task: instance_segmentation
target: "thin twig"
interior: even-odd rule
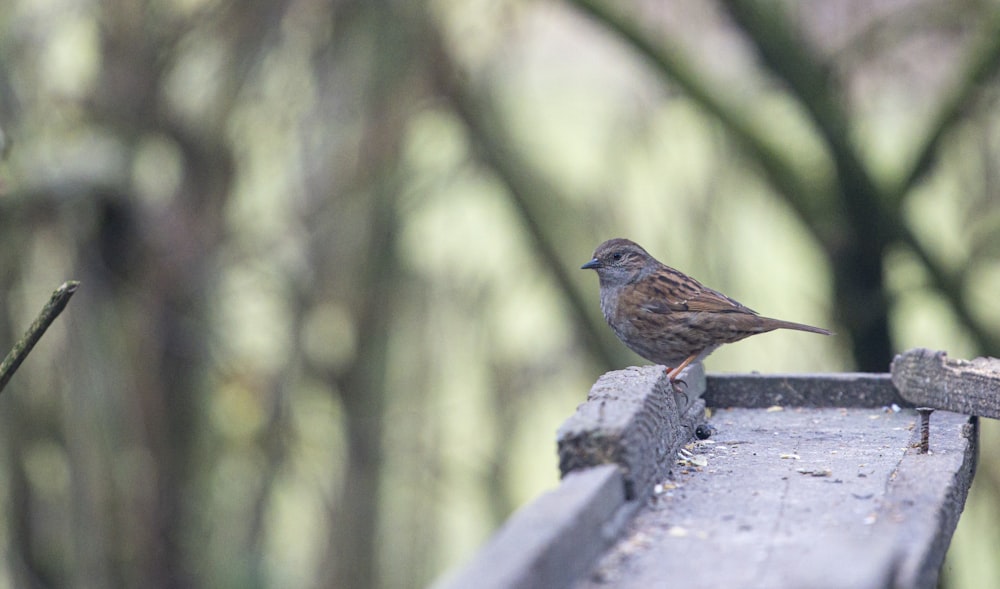
[[[63,310],[71,297],[77,289],[80,283],[79,281],[67,281],[54,291],[50,299],[22,338],[16,343],[0,365],[0,393],[4,389],[10,379],[53,321]]]

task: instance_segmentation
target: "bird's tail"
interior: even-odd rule
[[[775,319],[771,319],[773,327],[773,329],[787,329],[815,333],[825,335],[834,335],[833,332],[826,329],[788,321]]]

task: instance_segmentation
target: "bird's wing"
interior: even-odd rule
[[[753,314],[757,313],[735,300],[696,281],[671,268],[664,268],[636,284],[637,288],[643,291],[645,301],[642,305],[643,309],[651,313],[664,314],[680,312],[733,312]]]

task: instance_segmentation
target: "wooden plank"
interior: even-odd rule
[[[588,571],[602,552],[610,545],[619,530],[608,526],[625,505],[624,486],[620,470],[614,464],[575,472],[564,477],[558,488],[543,495],[515,513],[465,567],[434,584],[433,589],[559,589],[569,586]]]
[[[558,434],[563,483],[516,513],[465,568],[436,584],[435,589],[568,587],[594,589],[663,586],[665,580],[679,580],[686,589],[726,587],[933,588],[974,474],[977,442],[977,419],[942,410],[931,415],[930,454],[917,453],[918,417],[914,411],[886,408],[903,402],[888,375],[742,375],[705,377],[699,364],[696,375],[687,375],[688,399],[673,394],[660,367],[634,368],[605,375]],[[715,430],[712,439],[688,444],[695,457],[679,463],[675,453],[704,418],[705,399],[716,406],[709,423]],[[743,404],[770,409],[719,407]]]
[[[704,367],[700,362],[685,370],[679,377],[685,381],[684,395],[676,395],[668,383],[663,366],[634,367],[605,374],[593,386],[586,401],[559,429],[557,435],[560,469],[564,477],[571,472],[613,462],[620,467],[624,476],[626,496],[629,500],[646,496],[655,484],[665,478],[674,462],[677,451],[688,441],[694,438],[695,428],[704,421],[704,402],[699,398],[705,389]]]
[[[577,589],[626,589],[665,586],[670,579],[686,589],[733,587],[913,588],[932,589],[971,482],[976,452],[976,419],[947,412],[934,413],[931,424],[932,453],[919,455],[915,448],[918,416],[912,409],[896,412],[873,408],[786,408],[780,411],[738,408],[716,410],[709,422],[717,431],[711,440],[693,444],[697,465],[677,471],[671,481],[634,518],[619,541],[604,555],[590,575],[573,586]]]
[[[942,409],[968,415],[974,415],[1000,419],[1000,360],[993,358],[977,358],[973,360],[948,359],[946,352],[917,348],[896,356],[891,365],[892,381],[903,397],[915,405]]]
[[[714,374],[707,376],[707,388],[703,397],[709,408],[725,407],[764,408],[775,406],[808,407],[867,407],[876,408],[890,406],[894,404],[904,407],[913,406],[897,392],[888,373],[837,373],[837,374]]]
[[[937,586],[938,575],[973,480],[978,453],[978,420],[974,417],[940,410],[931,416],[930,427],[931,452],[924,454],[909,450],[890,480],[886,501],[879,507],[882,515],[872,536],[893,536],[896,556],[894,573],[895,587],[933,588]]]

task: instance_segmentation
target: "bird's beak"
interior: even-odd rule
[[[596,269],[602,266],[597,258],[594,258],[581,266],[581,269]]]

